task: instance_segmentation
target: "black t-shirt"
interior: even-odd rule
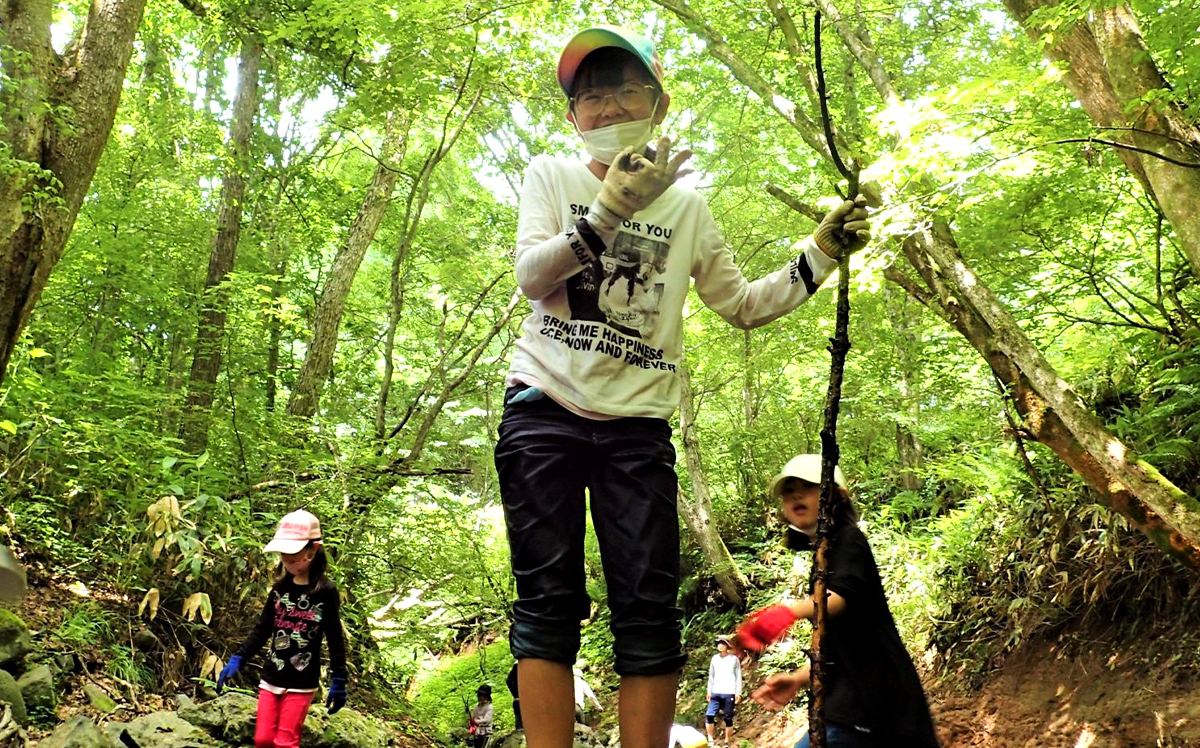
[[[938,744],[930,712],[918,675],[901,639],[889,609],[877,566],[866,538],[854,523],[846,523],[834,529],[829,538],[827,588],[845,598],[846,606],[841,614],[828,620],[823,646],[826,661],[825,716],[827,721],[870,729],[872,735],[887,739],[905,738],[903,745],[913,748],[936,748]]]
[[[245,658],[252,656],[267,644],[266,660],[262,673],[262,680],[278,688],[299,689],[315,689],[319,684],[321,638],[328,642],[331,677],[347,678],[344,637],[340,620],[340,597],[337,589],[332,584],[314,593],[312,585],[300,586],[289,576],[271,591],[255,626],[237,653]]]

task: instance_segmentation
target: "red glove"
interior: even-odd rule
[[[797,620],[797,616],[786,605],[776,604],[751,614],[739,628],[736,635],[737,643],[740,648],[755,652],[759,652],[783,637],[791,626]]]
[[[477,732],[477,727],[475,719],[472,716],[469,720],[469,734],[473,735]]]

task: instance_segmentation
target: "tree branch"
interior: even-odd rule
[[[807,145],[832,164],[829,151],[821,136],[820,126],[794,103],[783,96],[765,79],[739,56],[717,31],[683,0],[652,0],[658,5],[673,13],[695,34],[706,41],[708,53],[725,64],[738,80],[752,90],[768,105],[774,109],[796,130]]]
[[[178,0],[183,7],[198,17],[203,18],[207,17],[207,9],[200,0]]]
[[[435,377],[440,372],[444,377],[444,372],[449,368],[458,364],[470,351],[465,351],[452,361],[447,361],[451,351],[455,349],[468,327],[471,320],[498,282],[508,275],[508,270],[499,275],[478,295],[472,308],[468,313],[457,334],[446,350],[443,350],[440,358],[420,391],[413,399],[399,423],[388,433],[383,441],[389,441],[401,431],[419,406],[420,402],[428,393],[432,387]]]
[[[419,428],[412,448],[406,456],[393,462],[398,469],[406,469],[419,458],[430,430],[448,398],[466,379],[471,373],[488,345],[505,326],[523,297],[519,291],[515,291],[503,312],[473,350],[470,359],[462,368],[456,377],[444,385],[434,404],[426,414]],[[445,376],[445,370],[441,370],[441,375]]]
[[[225,500],[232,500],[249,494],[277,488],[290,488],[296,485],[334,477],[335,474],[323,472],[307,472],[298,474],[288,479],[272,479],[253,484],[244,490],[231,492],[225,496]],[[468,468],[438,468],[427,470],[415,470],[394,465],[387,465],[378,467],[372,467],[358,471],[369,477],[371,474],[410,477],[429,477],[451,475],[471,475],[474,471]]]
[[[765,188],[767,192],[793,210],[809,218],[818,224],[824,219],[825,213],[817,208],[806,203],[785,190],[769,182]]]
[[[816,5],[831,21],[846,47],[868,74],[885,104],[889,106],[900,102],[900,98],[893,86],[882,61],[870,44],[869,39],[852,29],[832,0],[816,0]]]
[[[817,101],[816,81],[808,64],[809,53],[796,27],[794,20],[781,0],[767,0],[767,5],[775,16],[786,42],[798,75],[804,85],[810,101],[815,105]]]
[[[1096,143],[1147,155],[1181,167],[1200,169],[1200,163],[1192,162],[1184,162],[1151,150],[1110,140],[1089,137],[1087,138],[1069,138],[1050,141],[1044,145],[1057,144],[1082,143]]]
[[[884,269],[884,277],[899,286],[913,298],[927,308],[932,308],[934,301],[931,293],[918,285],[917,281],[911,278],[894,265],[890,265]]]

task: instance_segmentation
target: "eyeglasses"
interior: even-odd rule
[[[579,92],[571,99],[573,108],[578,115],[591,116],[599,114],[603,109],[608,99],[613,98],[619,106],[627,111],[632,111],[653,106],[657,97],[657,89],[650,85],[631,83],[625,83],[616,92],[604,93],[602,89],[585,89]]]

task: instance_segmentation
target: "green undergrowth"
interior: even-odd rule
[[[501,732],[513,729],[512,699],[507,689],[505,679],[514,661],[507,640],[499,640],[465,655],[456,656],[450,655],[443,656],[426,671],[417,676],[409,692],[413,694],[411,716],[431,729],[440,740],[449,742],[454,731],[465,730],[468,723],[468,712],[477,704],[476,691],[484,683],[492,686],[493,706],[496,732]]]
[[[928,640],[942,674],[974,686],[1010,654],[1027,644],[1052,640],[1071,650],[1085,650],[1100,637],[1107,640],[1137,639],[1153,631],[1194,629],[1200,618],[1195,575],[1169,559],[1139,531],[1114,512],[1092,501],[1088,488],[1047,456],[1032,452],[1042,476],[1042,490],[1030,485],[1026,477],[1014,473],[1009,480],[983,487],[977,498],[940,518],[932,526],[937,537],[923,566],[935,570],[930,589],[934,598]],[[1183,664],[1200,663],[1195,645],[1180,641],[1176,653]]]

